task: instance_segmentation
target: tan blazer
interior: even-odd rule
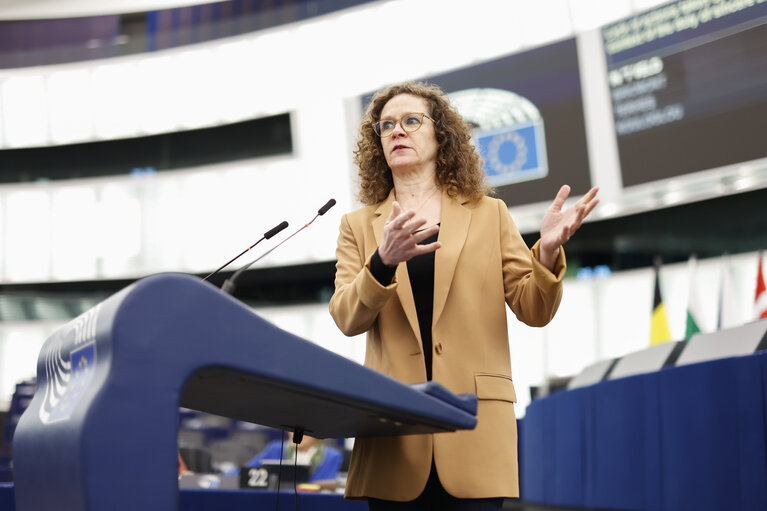
[[[507,208],[501,200],[486,197],[475,203],[450,198],[443,192],[440,234],[441,247],[435,254],[435,269],[433,319],[433,379],[456,393],[476,393],[479,399],[478,424],[474,430],[449,433],[356,439],[346,489],[346,498],[370,497],[399,501],[415,500],[425,487],[433,457],[442,486],[452,495],[459,498],[518,497],[517,436],[513,403],[517,401],[511,375],[505,304],[527,325],[543,326],[551,320],[560,302],[565,265],[563,249],[553,274],[538,261],[537,244],[529,250],[512,221]],[[342,218],[337,250],[335,292],[330,301],[330,312],[340,329],[349,336],[367,332],[365,365],[408,384],[426,381],[425,363],[415,306],[406,264],[399,264],[393,283],[383,287],[370,272],[370,258],[382,240],[384,225],[392,209],[393,191],[384,202],[349,213]]]

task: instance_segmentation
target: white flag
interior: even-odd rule
[[[732,274],[729,256],[722,256],[722,264],[719,313],[718,324],[719,329],[728,328],[736,326],[740,326],[743,322],[741,318],[742,314],[739,308],[739,302],[737,292]]]

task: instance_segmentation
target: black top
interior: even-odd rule
[[[414,257],[407,262],[407,267],[415,304],[423,348],[426,368],[427,380],[432,380],[432,333],[431,329],[433,314],[435,252]],[[371,260],[371,273],[382,285],[388,285],[392,280],[397,268],[386,266],[381,260],[377,250]],[[432,236],[418,243],[422,245],[436,242],[438,238],[438,232]]]

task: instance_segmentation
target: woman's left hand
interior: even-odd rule
[[[599,187],[594,187],[570,208],[563,209],[564,204],[570,193],[569,185],[563,185],[545,215],[540,228],[541,239],[539,256],[541,263],[552,271],[559,254],[560,247],[571,238],[581,225],[582,222],[599,202],[596,196]]]

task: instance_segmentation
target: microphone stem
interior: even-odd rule
[[[263,237],[249,247],[244,250],[239,254],[227,262],[217,269],[212,272],[201,280],[206,280],[217,273],[247,252],[253,248],[259,243],[265,239],[265,237]]]
[[[260,256],[246,265],[236,271],[225,283],[225,287],[221,288],[226,292],[231,293],[234,289],[234,283],[242,272],[246,271],[251,266],[265,257],[281,245],[306,228],[314,222],[320,215],[318,213],[313,219],[276,245]]]

